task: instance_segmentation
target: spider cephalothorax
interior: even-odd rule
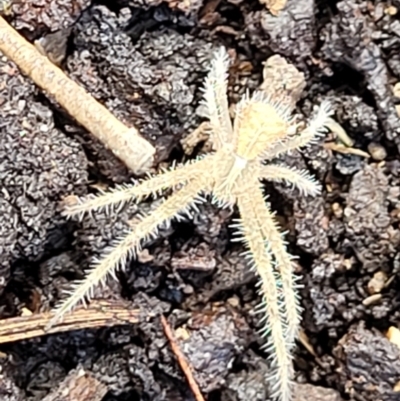
[[[271,385],[275,395],[283,401],[290,400],[292,372],[291,349],[299,329],[300,312],[291,256],[287,253],[286,246],[273,215],[265,201],[261,180],[285,181],[299,188],[303,194],[317,195],[321,188],[306,172],[268,163],[274,158],[283,153],[306,145],[324,130],[331,113],[328,104],[322,104],[316,116],[302,132],[291,119],[292,107],[284,98],[274,99],[260,92],[245,96],[236,107],[233,123],[230,117],[227,96],[227,74],[229,61],[226,51],[222,49],[216,53],[204,86],[204,101],[207,108],[210,125],[209,135],[213,145],[213,152],[190,163],[182,164],[132,186],[124,186],[98,196],[78,199],[65,210],[66,216],[79,215],[89,211],[134,200],[139,201],[148,196],[155,195],[168,188],[176,189],[153,213],[143,217],[123,239],[119,241],[94,263],[91,270],[82,282],[77,283],[70,296],[57,308],[53,322],[60,318],[80,301],[91,294],[92,290],[119,266],[124,266],[129,258],[135,256],[149,237],[157,235],[157,228],[203,200],[199,195],[212,195],[212,201],[223,207],[237,205],[240,217],[233,226],[238,234],[237,240],[243,241],[247,247],[246,258],[260,278],[260,294],[263,300],[260,307],[265,322],[263,334],[268,337],[267,343],[275,372],[271,377]]]

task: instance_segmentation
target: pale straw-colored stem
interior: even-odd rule
[[[50,62],[45,56],[41,55],[35,47],[27,41],[7,23],[4,19],[0,17],[0,50],[3,54],[17,65],[22,72],[31,78],[33,82],[53,98],[74,118],[108,148],[129,168],[135,173],[141,173],[147,170],[152,166],[155,150],[153,146],[142,137],[134,127],[127,127],[121,122],[101,104],[75,82],[66,76],[62,70]]]

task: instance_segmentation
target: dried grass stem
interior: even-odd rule
[[[155,151],[154,147],[139,134],[136,128],[128,127],[121,122],[101,104],[81,87],[67,76],[62,70],[53,64],[44,56],[39,53],[36,48],[15,31],[4,19],[0,17],[0,51],[17,65],[23,73],[30,77],[38,86],[50,95],[74,118],[108,148],[129,168],[135,173],[140,173],[150,169]]]

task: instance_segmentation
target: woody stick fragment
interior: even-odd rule
[[[87,307],[81,307],[73,311],[64,318],[64,320],[48,330],[46,328],[49,322],[53,317],[52,312],[46,312],[36,313],[26,316],[22,316],[0,319],[0,344],[16,342],[50,334],[59,333],[69,331],[103,327],[110,327],[120,325],[127,325],[139,322],[140,315],[140,311],[132,308],[130,304],[126,302],[103,300],[96,300]]]
[[[153,164],[155,150],[153,146],[142,137],[134,127],[127,127],[115,117],[80,86],[72,80],[59,68],[53,64],[44,56],[39,53],[37,49],[14,30],[4,19],[0,16],[0,52],[15,63],[23,73],[32,79],[34,83],[51,96],[74,118],[109,149],[130,169],[137,174],[147,171]]]

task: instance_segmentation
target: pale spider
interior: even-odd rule
[[[108,193],[103,193],[96,197],[90,196],[85,199],[77,199],[65,209],[66,216],[79,215],[92,210],[104,208],[133,200],[139,201],[151,195],[158,195],[164,190],[172,187],[175,191],[152,213],[143,217],[129,233],[106,252],[102,258],[96,260],[85,279],[76,284],[69,297],[56,309],[52,325],[77,304],[91,294],[95,286],[106,279],[107,274],[114,276],[118,266],[125,266],[128,259],[135,256],[149,237],[157,237],[157,228],[183,213],[203,200],[199,194],[212,195],[212,201],[222,207],[238,206],[240,217],[233,226],[239,235],[236,239],[244,242],[249,250],[245,254],[251,266],[260,278],[260,293],[263,300],[260,307],[265,323],[262,332],[268,339],[266,344],[270,353],[273,372],[271,386],[272,394],[283,401],[290,401],[292,377],[292,347],[298,332],[301,312],[297,296],[292,258],[287,252],[285,242],[263,194],[262,180],[275,180],[287,182],[298,188],[304,194],[317,195],[321,188],[306,172],[266,162],[283,153],[306,145],[324,131],[332,110],[326,102],[321,105],[317,114],[307,127],[301,131],[291,118],[292,108],[284,98],[277,99],[266,96],[264,92],[256,92],[251,96],[247,95],[237,104],[233,124],[230,118],[227,95],[229,57],[223,48],[215,54],[204,88],[204,102],[207,109],[210,126],[209,136],[214,148],[213,152],[188,164],[182,164],[139,183],[128,186],[119,187]]]

